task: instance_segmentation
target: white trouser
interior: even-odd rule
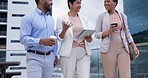
[[[27,66],[27,78],[52,78],[53,66],[54,60],[55,58],[53,53],[52,53],[49,55],[40,55],[32,53],[27,53],[27,57],[26,61],[27,65],[26,68]]]
[[[86,53],[86,50],[84,48],[80,47],[76,47],[74,48],[73,48],[71,53],[69,57],[60,56],[60,61],[63,73],[64,74],[64,78],[75,78],[76,74],[76,72],[78,77],[76,78],[89,78],[90,74],[90,55],[89,57]]]

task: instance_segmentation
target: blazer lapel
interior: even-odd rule
[[[123,23],[124,18],[122,18],[121,13],[118,12],[119,17],[120,17],[122,28],[123,29],[124,28]]]
[[[70,31],[69,32],[73,38],[73,28],[72,27],[68,27],[70,28],[66,31]],[[68,14],[67,14],[65,18],[64,19],[68,21],[70,21]]]
[[[111,28],[110,27],[110,22],[109,13],[107,11],[106,14],[104,17],[103,21],[105,22],[103,26],[106,26],[107,29]]]
[[[88,25],[86,21],[81,17],[82,16],[78,14],[83,27],[83,29],[88,29],[88,26],[86,25]]]

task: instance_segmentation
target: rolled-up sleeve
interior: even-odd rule
[[[38,46],[39,44],[40,38],[35,38],[31,37],[31,31],[32,33],[31,29],[32,31],[31,20],[29,17],[30,16],[26,16],[24,17],[23,17],[21,21],[20,34],[20,43],[27,46]]]

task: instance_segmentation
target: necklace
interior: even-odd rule
[[[110,17],[112,21],[117,21],[118,19],[118,17],[116,13],[114,14],[110,14]]]
[[[116,20],[117,18],[116,14],[113,14],[113,19]]]

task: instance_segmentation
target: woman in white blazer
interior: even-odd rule
[[[137,58],[139,54],[139,51],[136,46],[130,33],[128,27],[127,22],[127,18],[125,14],[123,14],[122,13],[123,17],[122,19],[121,12],[120,14],[117,10],[115,10],[116,5],[118,4],[118,0],[104,0],[104,5],[107,11],[108,12],[101,13],[98,17],[96,24],[96,30],[95,37],[99,39],[101,39],[101,45],[100,50],[101,54],[101,58],[103,65],[105,78],[116,78],[116,69],[118,66],[120,77],[121,78],[131,78],[130,64],[130,60],[129,53],[128,44],[130,44],[133,48],[135,52]],[[124,25],[123,20],[125,21],[125,27],[126,31],[125,33],[124,30]],[[127,40],[126,39],[127,36]],[[126,41],[128,40],[128,42]],[[125,34],[126,33],[126,36]]]
[[[88,25],[88,21],[87,19],[83,17],[79,14],[77,13],[80,11],[81,5],[81,0],[67,0],[70,11],[67,14],[62,16],[57,19],[56,30],[56,31],[58,35],[58,39],[61,43],[59,50],[60,58],[61,67],[64,75],[64,78],[75,78],[75,73],[77,73],[78,78],[89,78],[90,72],[90,59],[91,51],[88,46],[88,42],[89,44],[92,40],[91,34],[84,37],[84,39],[77,39],[78,34],[84,29],[89,29]]]

